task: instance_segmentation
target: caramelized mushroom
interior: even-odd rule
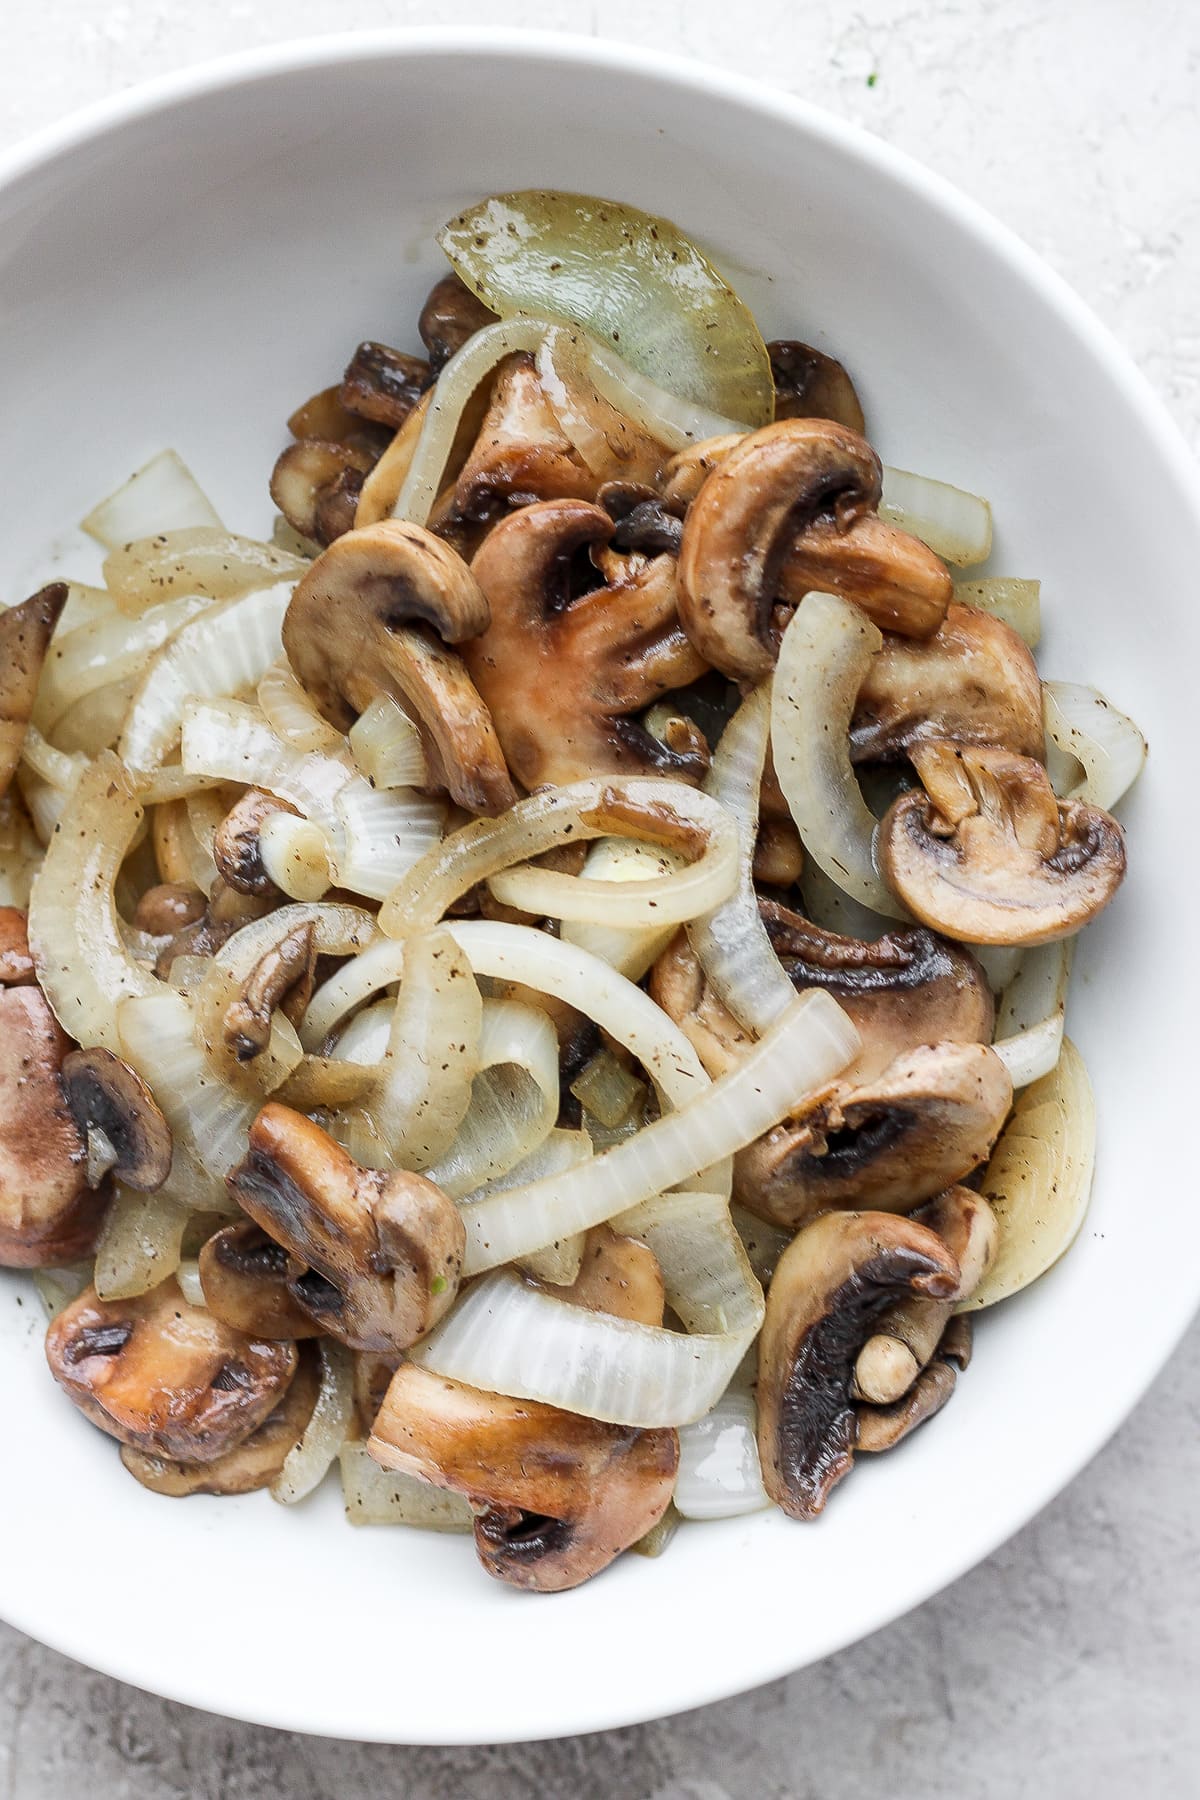
[[[1122,829],[1108,813],[1079,801],[1058,802],[1041,763],[1002,749],[933,742],[913,746],[911,756],[924,787],[899,796],[879,827],[879,861],[890,889],[925,923],[976,944],[1037,945],[1074,933],[1108,905],[1124,877],[1126,862]]]
[[[273,1015],[278,1008],[295,1024],[304,1013],[313,990],[317,956],[315,929],[311,919],[293,927],[256,962],[224,1016],[224,1045],[239,1062],[248,1062],[265,1051],[271,1039]]]
[[[877,1319],[899,1298],[912,1295],[942,1300],[955,1291],[961,1277],[954,1257],[936,1234],[915,1221],[887,1213],[843,1212],[821,1216],[799,1233],[782,1255],[769,1288],[758,1359],[758,1436],[764,1484],[771,1499],[793,1518],[812,1519],[821,1512],[832,1488],[851,1468],[859,1431],[851,1390],[856,1356]]]
[[[939,1412],[952,1396],[956,1383],[956,1371],[950,1361],[938,1355],[919,1375],[909,1390],[899,1399],[887,1406],[859,1405],[856,1414],[856,1450],[865,1453],[879,1453],[892,1448],[918,1426]]]
[[[108,1195],[93,1192],[86,1183],[86,1145],[72,1117],[61,1075],[63,1061],[71,1046],[38,987],[26,985],[0,989],[0,1267],[38,1267],[69,1263],[91,1251]]]
[[[9,987],[36,984],[36,974],[28,941],[27,914],[17,907],[1,906],[0,911],[0,986]]]
[[[278,813],[297,814],[297,809],[285,801],[260,789],[250,788],[239,798],[218,827],[213,838],[213,857],[220,875],[230,886],[243,893],[258,897],[280,898],[280,891],[267,873],[262,860],[260,836],[262,825],[267,818]]]
[[[206,1305],[216,1318],[251,1337],[273,1340],[297,1340],[320,1335],[321,1329],[288,1289],[289,1263],[288,1251],[251,1220],[244,1219],[221,1229],[206,1240],[199,1254],[199,1277]]]
[[[418,321],[419,335],[428,352],[431,372],[436,376],[448,361],[476,332],[497,321],[497,315],[476,298],[456,274],[450,273],[437,282],[426,299]]]
[[[287,446],[276,461],[270,481],[270,495],[281,513],[302,537],[327,546],[353,527],[357,500],[365,478],[378,458],[373,452],[356,445],[305,438]]]
[[[743,441],[743,433],[732,433],[701,440],[679,452],[665,465],[659,486],[663,504],[682,518],[698,496],[709,475],[723,463],[731,451]]]
[[[70,1051],[63,1060],[62,1077],[69,1110],[87,1150],[88,1182],[94,1188],[109,1171],[127,1187],[146,1192],[160,1188],[170,1173],[173,1148],[171,1131],[149,1087],[134,1070],[108,1049],[95,1047]]]
[[[741,438],[706,479],[687,514],[679,560],[679,610],[684,629],[708,663],[739,679],[757,680],[770,673],[779,652],[781,606],[815,588],[845,595],[865,608],[880,626],[923,638],[939,626],[954,590],[948,570],[923,544],[877,518],[882,479],[880,461],[864,438],[829,420],[790,419],[757,430]]]
[[[188,1463],[210,1463],[247,1438],[271,1414],[294,1377],[298,1358],[295,1345],[249,1339],[185,1300],[174,1278],[135,1298],[101,1301],[91,1286],[54,1318],[46,1336],[46,1354],[52,1374],[80,1410],[105,1432],[134,1449]]]
[[[653,1326],[662,1326],[665,1306],[665,1288],[657,1257],[647,1244],[617,1233],[605,1224],[587,1231],[579,1272],[571,1284],[564,1286],[536,1282],[560,1299],[585,1308]]]
[[[603,509],[580,500],[561,499],[527,507],[497,524],[475,557],[472,570],[490,607],[491,626],[462,648],[467,665],[496,722],[496,728],[514,774],[528,788],[573,781],[586,775],[659,772],[685,777],[692,771],[634,717],[662,695],[699,677],[705,666],[682,633],[677,615],[674,560],[667,556],[623,558],[603,551],[613,537],[614,523]],[[577,595],[571,591],[578,553],[587,548],[605,571],[605,584]]]
[[[520,352],[504,359],[498,367],[488,408],[477,438],[454,487],[454,510],[459,519],[488,519],[510,507],[524,506],[535,500],[563,497],[593,499],[598,483],[563,432],[535,370],[533,356]]]
[[[674,1430],[636,1430],[592,1420],[542,1404],[482,1392],[404,1363],[392,1380],[369,1441],[370,1452],[384,1467],[402,1470],[469,1499],[478,1512],[474,1530],[477,1552],[487,1573],[516,1587],[550,1593],[575,1587],[597,1573],[652,1529],[670,1503],[678,1464],[678,1438]]]
[[[135,927],[153,936],[171,936],[203,918],[208,903],[202,891],[188,883],[162,883],[149,888],[139,899],[132,921]]]
[[[321,1128],[300,1114],[273,1102],[262,1109],[250,1130],[248,1154],[226,1179],[243,1210],[289,1252],[288,1292],[318,1326],[356,1350],[403,1350],[431,1329],[448,1310],[457,1292],[466,1235],[458,1208],[436,1185],[419,1175],[402,1171],[387,1173],[360,1168]]]
[[[471,812],[497,814],[517,799],[487,707],[474,687],[460,656],[451,648],[486,631],[489,621],[488,605],[469,569],[449,546],[421,527],[390,520],[348,533],[315,561],[297,586],[284,620],[283,643],[295,672],[326,718],[344,731],[382,689],[403,702],[417,717],[433,782]]]
[[[67,584],[59,582],[48,585],[17,606],[0,610],[0,797],[7,791],[21,754],[27,728],[32,715],[38,684],[50,641],[68,597]]]
[[[346,369],[338,394],[341,405],[350,413],[396,430],[403,424],[432,379],[430,365],[422,359],[406,355],[374,340],[360,343]]]
[[[775,388],[775,415],[777,420],[796,418],[820,418],[833,420],[861,435],[865,435],[864,415],[852,380],[840,362],[809,345],[795,340],[774,340],[767,345]]]

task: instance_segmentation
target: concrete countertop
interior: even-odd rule
[[[809,1671],[703,1712],[595,1738],[507,1748],[398,1750],[295,1738],[202,1715],[95,1675],[0,1626],[0,1800],[174,1800],[324,1800],[405,1796],[415,1800],[612,1800],[814,1800],[874,1793],[905,1799],[1193,1800],[1200,1791],[1200,1329],[1195,1327],[1131,1421],[1074,1485],[998,1555],[908,1618]],[[6,0],[0,148],[79,104],[175,67],[248,45],[336,29],[404,24],[510,24],[588,32],[688,54],[765,78],[865,125],[944,172],[1017,229],[1081,291],[1141,364],[1196,447],[1200,441],[1200,8],[1181,0],[867,0],[823,9],[786,0],[499,0],[344,0],[335,10],[322,0]]]

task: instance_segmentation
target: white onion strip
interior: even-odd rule
[[[349,730],[348,740],[356,765],[375,788],[386,789],[424,785],[428,778],[427,762],[417,726],[391,694],[381,692],[372,700]]]
[[[1037,649],[1041,635],[1040,580],[1008,577],[988,577],[980,580],[955,581],[954,596],[956,602],[989,613],[1014,629],[1030,649]]]
[[[144,671],[151,659],[183,625],[213,605],[206,597],[186,596],[152,607],[135,620],[113,612],[52,640],[42,669],[33,720],[46,735],[53,735],[58,723],[72,706],[96,692],[122,684],[127,696],[129,685]]]
[[[341,733],[321,717],[308,694],[296,677],[285,659],[279,659],[266,670],[258,684],[257,695],[259,706],[276,734],[299,751],[337,754],[345,749],[345,741]]]
[[[323,1337],[317,1346],[322,1370],[315,1407],[300,1442],[289,1452],[278,1475],[270,1485],[271,1497],[283,1504],[293,1504],[304,1498],[319,1485],[343,1446],[354,1422],[353,1363],[350,1352],[336,1340]]]
[[[603,400],[648,436],[675,452],[712,437],[745,434],[745,425],[668,391],[634,369],[606,344],[580,329],[549,325],[537,355],[538,373],[557,413],[561,404],[558,395],[578,388],[581,383],[590,384]],[[610,446],[607,461],[597,461],[601,472],[615,460]],[[581,443],[576,443],[585,460],[592,464],[596,451],[591,457]],[[572,430],[563,424],[574,441]]]
[[[213,507],[176,451],[167,449],[154,456],[116,491],[98,505],[82,520],[82,529],[111,551],[160,533],[192,527],[220,527],[221,522]]]
[[[1072,940],[1060,940],[1027,950],[1011,983],[1007,986],[997,1007],[994,1049],[1008,1069],[1015,1088],[1021,1088],[1049,1073],[1058,1063],[1064,1032],[1066,999],[1073,949]]]
[[[965,567],[986,561],[992,546],[992,515],[987,500],[943,482],[895,468],[884,467],[880,516],[920,539],[946,562]]]
[[[338,1454],[346,1518],[354,1526],[406,1526],[435,1531],[470,1533],[474,1517],[469,1502],[461,1495],[438,1488],[414,1475],[381,1467],[370,1454],[366,1442],[358,1439],[344,1442]]]
[[[1043,684],[1043,706],[1047,735],[1059,751],[1082,766],[1083,779],[1070,786],[1066,796],[1110,811],[1139,777],[1149,751],[1146,741],[1136,724],[1095,688],[1074,683],[1050,682]]]
[[[455,1199],[462,1199],[482,1184],[503,1177],[543,1143],[554,1127],[560,1104],[557,1035],[545,1011],[515,1001],[484,1000],[478,1047],[478,1069],[472,1087],[470,1103],[455,1138],[444,1156],[426,1168],[427,1177]]]
[[[672,938],[677,928],[674,924],[650,926],[642,929],[579,921],[563,921],[560,937],[601,958],[630,980],[639,981]],[[633,839],[601,838],[591,844],[581,872],[586,879],[612,882],[641,881],[668,875],[684,867],[686,860],[678,853],[658,845],[645,844]]]
[[[764,1508],[770,1504],[763,1485],[757,1439],[757,1407],[751,1394],[733,1391],[725,1393],[705,1416],[682,1427],[679,1434],[679,1466],[674,1498],[676,1508],[684,1517],[703,1520],[737,1516]]]
[[[152,1193],[137,1192],[117,1186],[106,1213],[97,1244],[93,1282],[101,1300],[128,1298],[144,1294],[176,1272],[180,1262],[183,1237],[192,1210],[190,1204],[163,1190]]]
[[[727,725],[715,752],[704,789],[735,819],[739,842],[739,881],[735,892],[721,907],[688,925],[688,937],[709,982],[735,1019],[759,1036],[791,1002],[795,992],[775,953],[761,919],[753,879],[753,860],[758,823],[760,791],[771,726],[771,684],[768,680],[748,697]]]
[[[771,733],[777,777],[806,850],[836,884],[861,904],[892,918],[906,916],[877,871],[874,853],[876,822],[863,797],[849,756],[849,726],[857,695],[873,656],[882,647],[882,633],[853,602],[815,590],[802,599],[784,633],[773,686]]]
[[[249,1128],[258,1110],[259,1100],[239,1098],[214,1074],[205,1053],[196,1042],[194,1010],[187,997],[157,982],[157,992],[124,1000],[118,1010],[119,1044],[112,1046],[148,1082],[172,1132],[177,1156],[181,1149],[215,1180],[221,1181],[246,1152]]]

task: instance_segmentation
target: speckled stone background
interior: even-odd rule
[[[401,1750],[309,1740],[230,1723],[163,1702],[86,1671],[0,1626],[0,1800],[343,1800],[532,1800],[812,1800],[885,1794],[891,1800],[1196,1800],[1200,1785],[1200,1330],[1194,1329],[1135,1416],[1071,1489],[989,1562],[907,1619],[814,1669],[704,1712],[594,1738],[506,1748]],[[1200,448],[1200,4],[1192,0],[807,0],[476,0],[4,0],[0,146],[87,101],[149,76],[234,48],[333,29],[401,24],[513,24],[585,31],[688,54],[766,78],[862,124],[942,170],[1017,229],[1076,285],[1142,364],[1194,445]],[[1084,1370],[1061,1369],[1064,1407]]]

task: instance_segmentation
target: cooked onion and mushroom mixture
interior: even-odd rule
[[[1039,678],[1037,582],[965,571],[990,555],[988,504],[947,484],[882,466],[852,377],[825,350],[762,338],[746,306],[676,226],[616,203],[538,191],[490,198],[449,222],[439,239],[451,262],[416,321],[424,353],[363,342],[341,380],[299,405],[271,476],[272,542],[232,534],[173,452],[160,454],[84,521],[105,550],[102,586],[58,580],[0,616],[0,1068],[0,1263],[36,1274],[51,1315],[46,1354],[57,1386],[155,1493],[305,1497],[338,1461],[351,1521],[469,1532],[486,1571],[522,1589],[572,1588],[631,1548],[657,1554],[680,1517],[712,1519],[770,1506],[813,1520],[860,1453],[886,1451],[945,1405],[971,1355],[971,1315],[1037,1279],[1071,1244],[1088,1202],[1094,1134],[1088,1075],[1062,1027],[1073,937],[1112,901],[1126,871],[1125,835],[1111,814],[1146,753],[1136,728],[1094,689]]]

